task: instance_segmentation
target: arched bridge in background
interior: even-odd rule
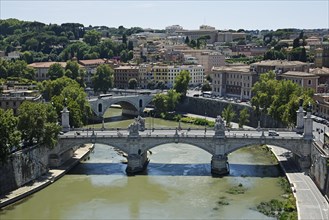
[[[122,108],[122,114],[125,115],[132,115],[136,116],[142,114],[146,106],[150,104],[154,96],[154,95],[149,93],[143,94],[144,93],[139,93],[137,94],[132,94],[116,96],[111,94],[100,95],[99,97],[90,99],[89,100],[90,105],[94,113],[98,116],[103,117],[103,116],[107,109],[111,107],[111,105],[116,104],[120,105]]]

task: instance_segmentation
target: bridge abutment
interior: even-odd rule
[[[227,161],[228,161],[227,155],[213,155],[211,161],[211,173],[217,175],[225,175],[229,173],[229,165]]]

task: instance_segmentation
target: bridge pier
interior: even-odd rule
[[[217,175],[225,175],[229,173],[229,165],[227,161],[228,161],[227,155],[213,155],[211,161],[211,173]]]
[[[149,162],[149,160],[147,157],[147,152],[146,152],[142,154],[129,154],[127,160],[128,158],[128,161],[126,171],[128,174],[132,174],[144,171],[146,168]]]

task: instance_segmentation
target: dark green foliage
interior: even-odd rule
[[[4,111],[4,110],[0,108],[0,163],[2,164],[6,162],[8,157],[13,149],[19,147],[20,135],[22,134],[17,130],[17,126],[18,120],[13,114],[13,110],[8,110]]]
[[[186,70],[182,70],[179,75],[175,78],[174,89],[184,97],[186,96],[187,88],[188,90],[188,85],[191,79],[190,72]]]
[[[96,92],[102,91],[100,92],[106,93],[110,87],[111,89],[113,85],[113,78],[114,72],[112,68],[108,65],[104,64],[100,65],[99,65],[96,70],[96,74],[92,78],[94,90]]]

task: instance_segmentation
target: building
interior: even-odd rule
[[[167,26],[165,29],[167,34],[173,34],[177,32],[178,31],[184,30],[183,29],[183,27],[179,25],[170,25],[172,26]]]
[[[208,36],[209,36],[209,40],[208,38],[207,43],[213,43],[217,41],[217,39],[218,31],[213,27],[208,26],[204,25],[201,25],[199,30],[178,30],[175,32],[179,35],[183,35],[189,38],[190,41],[193,40],[195,41],[201,37]]]
[[[180,66],[168,66],[167,80],[166,84],[168,88],[173,88],[175,81],[176,77],[179,75],[181,71],[185,70],[189,72],[190,73],[191,79],[189,83],[189,86],[193,86],[202,85],[204,81],[204,67],[201,65],[182,65]]]
[[[318,79],[320,77],[312,73],[301,72],[297,71],[289,71],[280,75],[282,80],[283,79],[286,80],[290,80],[295,83],[299,85],[304,88],[314,89],[312,90],[317,93]]]
[[[52,64],[58,63],[62,66],[63,70],[66,66],[66,62],[37,62],[35,63],[30,64],[27,66],[34,68],[36,71],[35,80],[38,81],[49,80],[50,78],[48,74],[49,69]]]
[[[194,50],[188,49],[190,50],[180,50],[184,55],[184,57],[195,57],[197,60],[197,64],[202,65],[204,68],[205,75],[210,73],[212,68],[214,67],[223,66],[225,65],[225,57],[223,54],[209,50]]]
[[[112,68],[116,67],[117,66],[115,61],[110,60],[106,59],[93,59],[89,60],[78,60],[78,63],[86,70],[86,74],[84,78],[84,80],[87,85],[87,86],[91,86],[92,82],[92,77],[96,72],[98,66],[102,64],[107,64]]]
[[[153,78],[156,84],[160,83],[164,83],[162,84],[167,85],[168,83],[168,65],[154,65],[151,70],[151,71],[150,75],[152,79]]]
[[[310,69],[310,73],[311,73],[319,77],[318,80],[318,85],[317,92],[320,93],[328,93],[329,91],[329,68],[324,67],[320,68]]]
[[[119,66],[121,67],[114,68],[114,86],[115,88],[124,89],[128,89],[129,87],[129,80],[135,78],[137,81],[137,87],[139,87],[140,82],[138,81],[140,77],[139,76],[139,67],[137,66]]]
[[[145,89],[150,81],[154,80],[154,77],[152,71],[152,65],[148,64],[140,64],[139,67],[139,80],[138,80],[140,84],[140,88],[141,88]]]
[[[329,67],[329,43],[327,42],[326,42],[322,44],[322,46],[316,49],[315,50],[315,67]]]
[[[227,66],[215,67],[213,68],[211,73],[212,81],[212,92],[214,95],[226,97],[233,97],[237,98],[241,100],[247,100],[251,99],[252,95],[251,89],[253,85],[257,80],[256,73],[250,70],[250,66],[246,65],[225,65]]]
[[[323,118],[329,119],[329,93],[316,93],[318,94],[314,94],[313,98],[316,103],[314,107],[314,114]]]
[[[7,89],[3,90],[1,95],[0,96],[0,108],[1,108],[5,110],[9,109],[13,109],[14,114],[17,115],[19,106],[25,101],[29,101],[36,102],[42,101],[42,97],[39,93],[38,90],[34,90],[22,89],[15,88],[13,89]]]
[[[246,34],[243,32],[218,32],[217,35],[217,40],[215,41],[220,42],[230,43],[231,42],[239,39],[244,40],[246,39]]]
[[[298,61],[277,60],[264,60],[266,61],[262,61],[250,64],[251,69],[257,73],[258,74],[265,73],[269,71],[273,71],[278,74],[283,73],[290,71],[310,72],[309,71],[309,64],[307,63],[302,62]]]

